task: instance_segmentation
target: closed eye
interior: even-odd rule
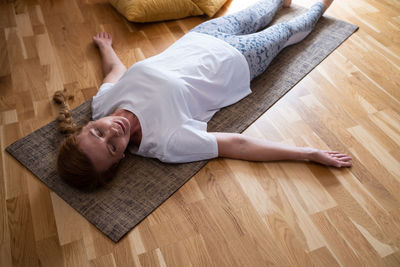
[[[103,137],[103,132],[99,129],[97,128],[95,129],[97,134],[99,137]]]

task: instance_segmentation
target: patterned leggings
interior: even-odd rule
[[[210,35],[223,40],[239,50],[245,57],[249,66],[251,79],[252,79],[264,72],[275,56],[284,48],[289,45],[299,42],[305,38],[312,30],[325,9],[322,3],[319,2],[313,5],[306,13],[294,18],[287,22],[279,23],[258,32],[257,31],[264,28],[270,23],[278,9],[282,6],[284,0],[262,0],[247,8],[235,13],[207,21],[195,27],[192,31]]]

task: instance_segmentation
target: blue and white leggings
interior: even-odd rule
[[[313,29],[318,20],[326,8],[319,2],[313,5],[306,13],[296,17],[287,22],[279,23],[258,32],[257,31],[266,27],[271,21],[278,10],[283,4],[283,0],[262,0],[245,9],[235,13],[207,21],[195,27],[192,31],[210,35],[223,40],[239,50],[245,57],[249,66],[251,79],[252,79],[264,72],[275,56],[285,47],[299,42],[305,38]]]

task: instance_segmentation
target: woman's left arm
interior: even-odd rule
[[[218,146],[218,155],[221,157],[254,161],[266,161],[289,160],[307,160],[317,162],[327,166],[342,167],[351,167],[351,159],[348,155],[333,151],[325,151],[308,147],[296,147],[243,135],[234,133],[221,133],[213,132],[212,134],[216,137]]]

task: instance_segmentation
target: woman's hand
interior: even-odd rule
[[[93,40],[94,42],[99,48],[103,46],[112,46],[112,38],[111,34],[110,34],[106,32],[99,32],[101,33],[97,33],[94,37],[93,35]]]
[[[309,160],[312,161],[328,166],[331,166],[339,168],[342,167],[351,167],[352,165],[351,161],[352,159],[351,157],[345,154],[335,151],[331,151],[321,150],[313,148],[308,148],[309,152]]]

